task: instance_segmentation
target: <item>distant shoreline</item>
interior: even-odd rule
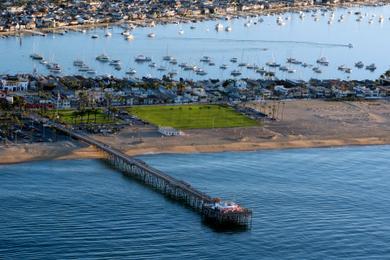
[[[233,152],[252,152],[266,150],[304,149],[315,148],[325,148],[338,147],[359,146],[390,145],[390,137],[386,138],[371,137],[365,138],[334,139],[302,140],[280,141],[274,142],[273,141],[252,143],[246,142],[234,142],[220,145],[210,144],[199,145],[187,146],[189,145],[166,147],[162,149],[157,147],[153,148],[132,148],[126,151],[126,154],[130,156],[155,155],[160,154],[185,154]],[[77,144],[68,142],[52,143],[17,145],[6,147],[0,145],[0,165],[30,162],[34,161],[53,160],[97,159],[102,159],[104,156],[93,147],[87,147],[81,143]],[[17,154],[17,156],[7,156],[8,153]],[[31,153],[33,150],[34,154]]]
[[[109,22],[80,25],[71,25],[49,28],[40,28],[32,30],[26,30],[28,29],[6,32],[0,32],[0,36],[12,36],[42,34],[53,33],[65,30],[75,30],[101,28],[110,26],[133,25],[144,27],[148,27],[153,21],[156,25],[161,24],[171,24],[176,22],[189,21],[204,21],[223,18],[229,16],[235,16],[244,17],[250,15],[262,15],[273,14],[302,11],[314,9],[329,8],[348,8],[366,6],[381,6],[388,5],[390,1],[371,1],[362,1],[350,3],[344,3],[320,5],[316,4],[304,6],[295,6],[279,7],[266,9],[242,11],[228,12],[217,14],[210,14],[194,15],[182,16],[178,15],[171,17],[163,17],[152,19],[148,18],[135,20],[130,20],[114,22]]]

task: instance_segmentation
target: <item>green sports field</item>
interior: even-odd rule
[[[108,124],[115,123],[115,121],[111,118],[110,120],[106,114],[105,115],[101,109],[96,109],[96,113],[93,111],[87,111],[83,113],[79,113],[78,114],[76,110],[58,110],[59,121],[63,123],[70,124],[94,123],[99,124]],[[58,111],[52,110],[48,112],[47,111],[47,116],[54,119],[57,112]]]
[[[231,127],[245,127],[258,125],[258,122],[236,112],[232,108],[218,105],[181,105],[175,106],[137,106],[128,108],[128,112],[143,120],[158,126],[166,126],[173,127],[177,129],[222,128]]]

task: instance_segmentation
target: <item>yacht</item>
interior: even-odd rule
[[[377,68],[375,64],[373,64],[375,63],[371,64],[367,66],[366,65],[366,69],[372,71],[376,70],[376,68]]]
[[[139,55],[135,57],[135,61],[138,62],[150,62],[151,60],[151,58],[143,55]]]
[[[322,56],[321,58],[320,56],[319,60],[318,58],[316,62],[321,65],[328,66],[329,64],[329,60],[328,62],[327,58]]]
[[[49,70],[53,73],[61,73],[61,68],[59,64],[53,63],[51,64],[50,65]]]
[[[43,60],[43,56],[39,54],[35,53],[33,54],[31,54],[30,57],[34,60]]]
[[[238,70],[233,70],[231,73],[232,76],[236,77],[241,75],[242,73]]]
[[[157,35],[156,34],[152,32],[147,35],[149,38],[153,38]]]
[[[126,74],[131,75],[135,75],[136,74],[136,70],[134,69],[129,69],[126,73]]]
[[[96,60],[97,60],[101,62],[108,62],[109,61],[109,57],[107,55],[103,54],[102,54],[98,56],[97,55]]]
[[[364,63],[362,61],[358,61],[360,62],[355,63],[355,67],[356,67],[360,69],[364,67]]]

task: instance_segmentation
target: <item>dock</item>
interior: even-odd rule
[[[217,198],[213,198],[191,186],[190,184],[172,177],[150,166],[143,161],[138,159],[132,158],[120,151],[104,143],[98,141],[84,134],[65,127],[56,123],[50,123],[51,127],[68,135],[72,138],[93,146],[104,154],[104,158],[110,165],[124,174],[136,179],[157,191],[170,198],[180,202],[199,213],[204,221],[209,223],[216,227],[229,228],[238,227],[247,229],[251,228],[252,220],[252,210],[244,208],[233,202],[222,201]]]

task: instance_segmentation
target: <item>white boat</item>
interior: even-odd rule
[[[97,55],[96,60],[97,60],[101,62],[108,62],[109,61],[109,57],[107,55],[103,54],[102,54],[98,56]]]
[[[231,73],[232,76],[236,77],[241,75],[242,73],[238,70],[233,70]]]
[[[153,38],[157,35],[156,34],[152,32],[147,35],[149,38]]]
[[[139,55],[135,57],[135,61],[138,62],[150,62],[151,60],[151,58],[143,55]]]
[[[178,34],[181,35],[185,34],[184,33],[184,30],[180,29],[182,30],[179,30]]]
[[[105,33],[105,37],[111,37],[112,35],[112,33],[108,31]]]
[[[227,26],[225,29],[226,32],[228,32],[232,31],[232,27],[231,26]]]
[[[166,71],[166,67],[162,66],[161,66],[156,69],[159,71]]]
[[[48,63],[45,59],[43,59],[39,61],[40,64],[45,65]]]
[[[178,63],[176,59],[174,58],[173,58],[168,62],[171,64],[176,65]]]
[[[136,74],[136,70],[134,69],[129,69],[126,73],[126,74],[131,75],[135,75]]]
[[[203,69],[199,68],[196,72],[197,75],[201,75],[202,76],[207,75],[207,71],[206,73]]]
[[[197,67],[193,65],[187,65],[182,68],[186,71],[192,70],[193,71],[194,71],[198,68]]]
[[[129,41],[134,40],[135,37],[131,34],[128,35],[127,36],[126,34],[125,39]]]
[[[85,72],[91,69],[86,65],[83,65],[79,67],[78,71],[83,72]]]
[[[124,30],[121,34],[124,36],[126,36],[130,35],[130,33],[127,29],[125,32]]]
[[[155,62],[153,62],[149,64],[149,67],[154,68],[157,66]]]
[[[120,64],[116,64],[115,66],[114,64],[114,69],[118,71],[119,71],[123,68],[122,67]]]
[[[217,23],[215,26],[215,30],[219,31],[223,30],[224,26],[220,23]]]

